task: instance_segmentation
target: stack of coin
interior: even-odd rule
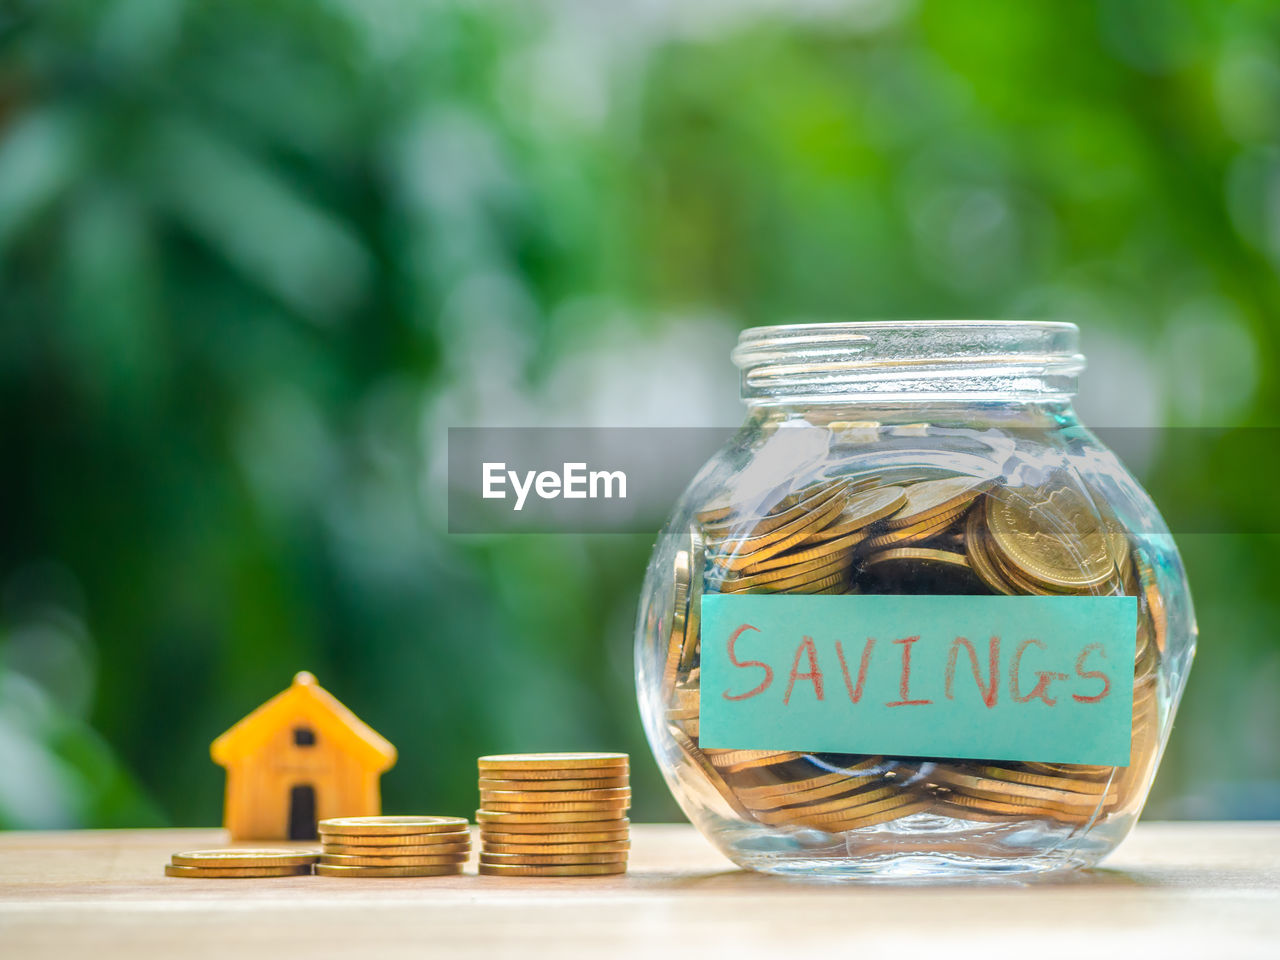
[[[465,818],[440,816],[386,816],[382,817],[352,817],[321,820],[318,825],[322,849],[315,871],[317,875],[333,877],[422,877],[460,874],[471,853],[469,823]]]
[[[630,803],[629,756],[619,753],[552,753],[485,756],[478,759],[481,808],[476,813],[482,843],[479,870],[482,875],[517,876],[595,876],[625,873],[629,847],[629,821],[625,815]]]
[[[817,482],[785,497],[760,514],[739,506],[713,511],[700,532],[707,544],[717,592],[814,593],[841,592],[853,561],[853,551],[868,524],[898,508],[895,499],[873,491],[860,491],[846,480]]]
[[[171,863],[165,865],[165,875],[173,877],[200,878],[258,878],[309,875],[317,858],[316,854],[303,850],[277,849],[250,849],[229,848],[183,852],[172,854]]]
[[[1007,478],[897,465],[887,469],[830,475],[750,498],[725,498],[702,509],[676,544],[672,608],[666,624],[662,688],[669,734],[684,760],[676,774],[724,814],[768,824],[841,833],[923,812],[976,821],[1044,819],[1073,826],[1124,809],[1153,765],[1159,739],[1158,667],[1168,625],[1153,567],[1101,498],[1082,488],[1075,474],[1049,471],[1030,483],[1010,483]],[[1093,595],[1129,594],[1138,597],[1139,617],[1134,674],[1132,761],[1127,768],[960,759],[883,758],[852,754],[807,754],[786,751],[704,750],[699,746],[700,638],[698,615],[703,594],[738,593]]]

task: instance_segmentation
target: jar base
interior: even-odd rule
[[[789,877],[838,882],[843,881],[871,883],[956,882],[974,880],[996,881],[1005,878],[1024,880],[1072,870],[1085,865],[1068,862],[1058,858],[988,859],[973,857],[954,857],[935,854],[901,854],[889,857],[874,858],[779,859],[743,860],[740,865],[760,872]]]
[[[764,873],[815,880],[892,883],[998,881],[1011,880],[1020,882],[1092,866],[1104,857],[1127,831],[1118,824],[1102,825],[1102,837],[1094,831],[1082,837],[1078,828],[1046,821],[1021,820],[992,824],[921,813],[888,823],[834,835],[816,831],[781,832],[750,830],[719,835],[723,851],[739,866]]]

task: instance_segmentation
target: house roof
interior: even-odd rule
[[[282,727],[305,721],[323,735],[346,748],[372,770],[381,771],[388,769],[394,764],[397,754],[394,746],[378,734],[319,684],[311,673],[304,671],[297,674],[289,687],[257,708],[216,739],[210,747],[214,761],[225,766],[256,752]]]

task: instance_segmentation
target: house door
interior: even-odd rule
[[[314,786],[308,784],[291,787],[289,809],[289,840],[310,840],[316,838],[316,807]]]

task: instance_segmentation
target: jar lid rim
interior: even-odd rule
[[[1056,320],[1014,320],[944,319],[798,323],[754,327],[742,331],[731,356],[742,372],[743,398],[749,402],[776,402],[816,396],[931,396],[968,394],[1064,397],[1074,393],[1075,378],[1085,364],[1079,349],[1079,329],[1075,323]]]
[[[829,334],[866,332],[907,328],[917,330],[936,329],[969,329],[976,330],[985,328],[1030,330],[1037,329],[1078,332],[1078,325],[1069,321],[1043,319],[1000,319],[949,318],[945,319],[885,319],[850,321],[814,321],[761,325],[743,329],[739,336],[740,341],[767,335],[794,334],[809,332]]]

